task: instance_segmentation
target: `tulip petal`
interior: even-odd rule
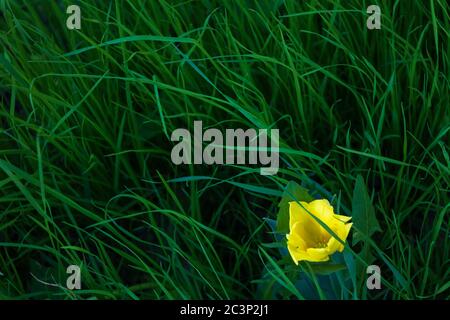
[[[309,203],[308,205],[309,211],[326,224],[334,215],[334,210],[332,206],[330,204],[328,200],[324,199],[318,199],[320,200],[315,200]]]
[[[331,254],[335,252],[336,251],[342,252],[344,250],[344,246],[339,240],[334,237],[331,237],[327,243],[327,247]],[[344,241],[345,242],[348,236],[350,230],[353,224],[354,223],[349,223],[347,224],[343,224],[338,228],[336,233],[340,240]]]
[[[342,245],[335,237],[331,237],[328,242],[327,244],[327,248],[330,253],[331,254],[332,254],[340,249]]]
[[[350,221],[351,217],[335,214],[333,208],[325,198],[320,200],[315,200],[309,203],[303,202],[289,202],[289,208],[290,220],[289,222],[290,232],[287,236],[287,245],[289,253],[296,264],[300,261],[305,260],[313,262],[317,262],[328,261],[330,255],[337,251],[343,252],[344,248],[344,244],[340,242],[345,242],[353,223],[345,223]],[[330,231],[329,232],[322,226],[324,223]],[[329,233],[333,233],[337,238],[336,238]]]
[[[307,218],[308,214],[305,209],[308,205],[306,202],[300,202],[300,204],[297,202],[289,202],[289,212],[290,216],[289,225],[290,230],[292,230],[294,224],[298,222],[305,221],[306,217]]]
[[[340,237],[344,242],[347,239],[348,235],[353,224],[354,223],[348,223],[344,225],[343,232],[340,236]],[[339,252],[342,252],[344,249],[344,245],[340,243]]]
[[[338,219],[340,221],[345,222],[349,222],[347,221],[351,220],[352,217],[348,216],[341,215],[335,214],[334,213],[334,218]]]
[[[298,265],[299,262],[304,260],[311,261],[309,256],[306,251],[298,250],[300,249],[293,248],[290,246],[288,246],[288,250],[295,264]]]
[[[306,252],[309,255],[310,259],[309,261],[316,262],[328,261],[329,259],[329,251],[326,249],[328,248],[308,248]]]
[[[307,208],[311,214],[312,214],[330,229],[334,230],[335,224],[338,220],[333,216],[335,216],[333,207],[331,205],[328,200],[324,199],[316,200],[309,203]],[[329,239],[330,235],[328,231],[317,221],[315,222],[319,227],[320,232],[323,239]]]
[[[297,224],[296,222],[291,230],[291,233],[287,235],[288,243],[289,244],[294,247],[298,248],[305,251],[307,249],[307,245],[303,237],[302,238],[302,233],[303,229],[301,223],[297,222]]]
[[[305,222],[312,223],[320,225],[314,217],[318,218],[320,220],[325,223],[332,218],[333,215],[328,213],[325,207],[321,205],[319,200],[315,200],[310,203],[304,202],[290,202],[290,218],[293,219],[292,224],[296,222]]]

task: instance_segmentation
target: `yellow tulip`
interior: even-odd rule
[[[351,217],[335,214],[333,208],[327,200],[322,199],[320,200],[315,200],[309,203],[305,202],[289,202],[289,209],[290,218],[289,223],[290,232],[287,236],[287,244],[288,250],[294,262],[298,265],[298,262],[304,260],[314,262],[320,262],[329,260],[329,256],[337,251],[342,252],[344,249],[344,245],[324,228],[320,224],[314,217],[318,219],[330,229],[344,243],[350,231],[352,223],[348,223]]]

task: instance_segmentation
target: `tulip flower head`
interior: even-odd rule
[[[304,260],[314,262],[328,261],[330,256],[337,251],[342,252],[344,249],[344,244],[353,223],[348,223],[351,217],[335,214],[333,208],[327,200],[323,199],[310,202],[289,202],[289,224],[290,232],[287,236],[287,244],[288,250],[294,262],[298,265],[298,262]],[[316,219],[320,220],[324,224],[342,241],[340,241],[329,233]]]

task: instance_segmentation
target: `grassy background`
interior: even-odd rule
[[[312,191],[332,198],[339,213],[350,207],[356,175],[364,176],[382,231],[373,235],[372,257],[382,270],[383,290],[366,293],[364,272],[357,275],[357,287],[337,298],[421,299],[449,297],[449,97],[449,30],[450,12],[446,0],[349,1],[239,0],[160,1],[140,0],[84,1],[0,0],[0,298],[102,298],[148,299],[197,298],[298,298],[302,295],[291,291],[271,297],[273,284],[290,288],[291,281],[277,265],[279,250],[262,246],[273,239],[264,218],[275,218],[280,192],[290,179],[308,185]],[[277,176],[260,176],[257,166],[174,166],[170,159],[172,130],[184,127],[192,130],[194,120],[202,120],[206,128],[280,128],[281,168]],[[82,291],[64,290],[67,265],[82,264]],[[65,26],[67,5],[80,4],[83,18],[81,31],[69,31]],[[382,31],[369,31],[366,27],[366,6],[379,3],[382,10]]]

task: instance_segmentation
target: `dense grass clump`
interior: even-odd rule
[[[0,11],[0,298],[205,299],[302,298],[303,294],[292,289],[293,280],[281,270],[279,249],[265,246],[273,237],[265,218],[275,219],[283,187],[292,179],[315,193],[333,200],[337,211],[351,216],[352,195],[357,175],[364,177],[381,231],[373,234],[369,253],[362,257],[361,265],[378,264],[382,269],[383,289],[368,293],[365,287],[365,269],[357,268],[357,284],[350,292],[343,289],[339,298],[422,299],[448,298],[450,277],[449,208],[450,159],[449,154],[450,11],[446,0],[380,1],[275,0],[123,1],[76,1],[82,9],[82,30],[73,31],[66,29],[66,8],[74,1],[1,0]],[[171,133],[178,128],[192,129],[194,119],[203,121],[204,126],[218,128],[280,128],[281,166],[277,176],[261,176],[256,166],[234,165],[217,166],[197,165],[175,166],[171,161]],[[70,291],[65,288],[67,266],[74,264],[82,265],[82,290]],[[366,29],[367,5],[379,4],[382,11],[382,30]],[[360,250],[349,241],[355,255]],[[276,286],[287,289],[273,294]]]

